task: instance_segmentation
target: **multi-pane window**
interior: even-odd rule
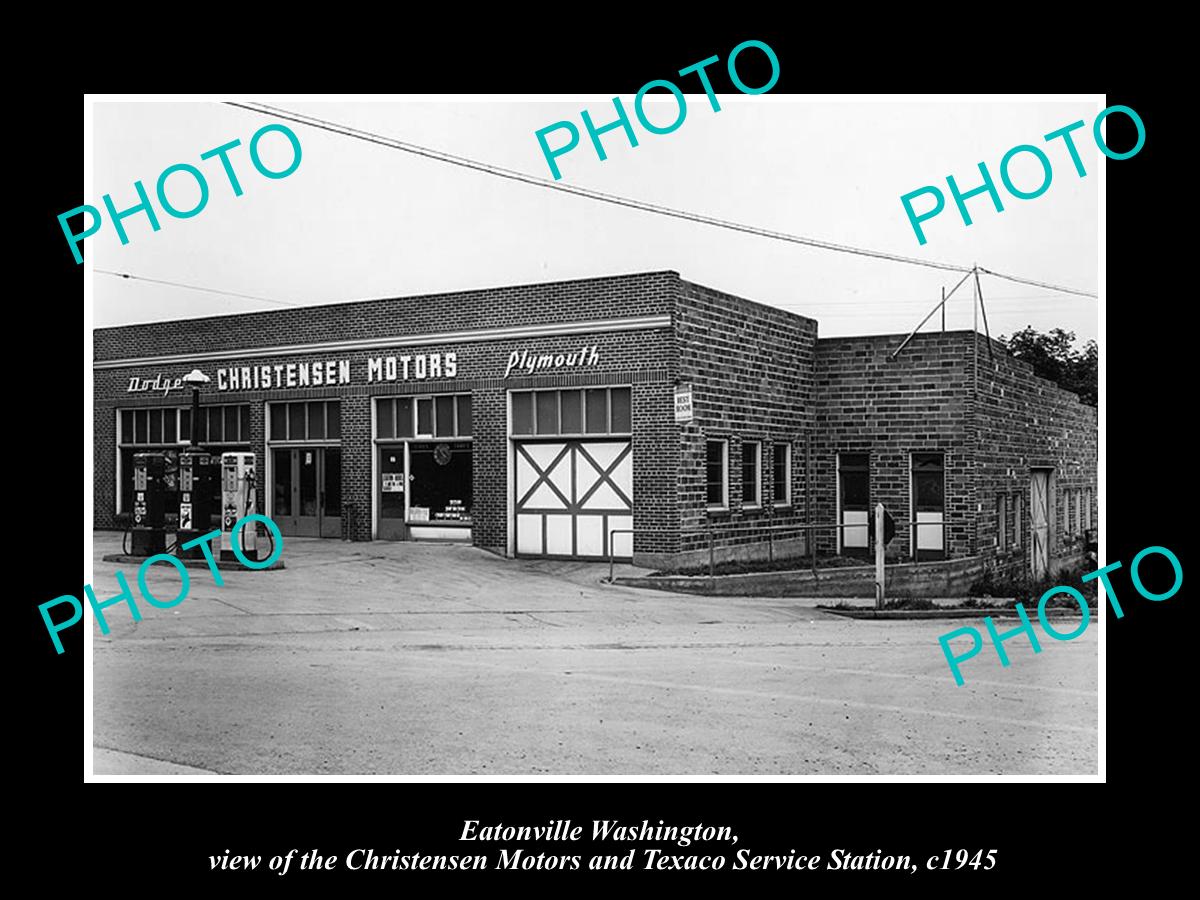
[[[728,507],[728,446],[726,440],[707,440],[706,445],[706,502],[709,509],[723,509]]]
[[[555,435],[631,434],[632,429],[631,389],[627,387],[564,389],[512,392],[512,434],[517,435]]]
[[[1088,488],[1085,493],[1084,506],[1084,529],[1089,531],[1092,527],[1092,489]]]
[[[1013,523],[1014,521],[1012,548],[1019,548],[1021,545],[1022,533],[1022,520],[1023,498],[1021,493],[1013,493]]]
[[[786,506],[791,504],[791,443],[776,442],[773,446],[773,501],[775,506]]]
[[[1062,502],[1062,528],[1065,535],[1070,536],[1073,532],[1071,521],[1071,493],[1070,489],[1065,488],[1061,490]]]
[[[1008,542],[1007,527],[1007,512],[1008,494],[1001,493],[996,496],[997,545],[998,550],[1003,551],[1007,549]]]
[[[281,441],[340,440],[340,401],[335,400],[270,403],[270,441]]]
[[[459,438],[472,436],[472,399],[470,394],[378,398],[376,409],[376,438],[384,440],[414,438]]]
[[[1076,533],[1082,533],[1084,529],[1082,511],[1082,506],[1083,490],[1075,490],[1075,514],[1074,519],[1076,527]]]
[[[119,410],[118,455],[119,482],[117,512],[126,512],[132,509],[133,493],[133,454],[150,450],[163,450],[166,463],[164,481],[170,491],[175,490],[179,450],[191,440],[191,408],[170,407],[126,409]],[[201,445],[216,450],[248,448],[251,441],[249,404],[201,405],[197,440]],[[219,484],[215,489],[219,497]]]
[[[120,412],[120,434],[119,443],[123,446],[142,446],[169,445],[191,442],[191,408],[156,408],[152,409],[125,409]],[[218,443],[235,444],[246,444],[250,442],[250,405],[201,405],[197,441],[202,444]]]

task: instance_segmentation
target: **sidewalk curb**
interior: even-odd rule
[[[282,559],[276,561],[268,567],[260,569],[250,569],[235,561],[214,560],[217,568],[223,571],[263,571],[280,570],[286,568]],[[121,554],[108,554],[101,557],[104,562],[111,562],[141,564],[149,557],[132,556]],[[174,557],[185,566],[191,568],[209,568],[209,563],[205,558],[195,559],[189,559]]]
[[[1019,618],[1014,608],[972,608],[966,609],[952,608],[932,610],[885,610],[863,609],[840,609],[818,606],[815,610],[853,619],[889,619],[898,620],[975,618],[980,619],[989,616],[996,618]],[[1072,610],[1054,608],[1045,611],[1047,618],[1081,618],[1080,614]],[[1094,617],[1098,612],[1097,608],[1089,607],[1089,613]]]

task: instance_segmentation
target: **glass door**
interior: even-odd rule
[[[272,468],[273,494],[272,517],[284,535],[337,538],[341,536],[341,448],[332,447],[283,448],[272,450]]]
[[[295,515],[293,459],[295,451],[288,449],[273,449],[271,454],[272,460],[272,498],[271,517],[279,527],[282,535],[294,535],[298,533]]]
[[[342,538],[341,528],[342,502],[341,495],[341,454],[340,447],[320,448],[321,483],[320,512],[320,536],[331,538]]]
[[[294,484],[296,536],[320,536],[320,493],[318,487],[320,481],[319,474],[321,450],[317,448],[293,449],[293,469],[296,475]]]
[[[379,519],[377,531],[378,538],[382,540],[405,540],[407,536],[405,523],[407,487],[404,444],[378,446],[380,482],[378,486],[379,494]]]

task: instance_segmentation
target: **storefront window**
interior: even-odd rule
[[[424,442],[409,444],[409,520],[411,524],[470,524],[473,494],[472,475],[472,446],[470,442]]]

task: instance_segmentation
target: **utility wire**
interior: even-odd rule
[[[507,179],[625,207],[817,248],[937,269],[965,273],[974,272],[976,268],[905,256],[779,232],[628,198],[528,175],[518,171],[391,138],[324,119],[262,103],[248,104],[224,100],[229,105],[262,115],[270,115],[331,132]],[[1095,297],[1096,295],[1069,288],[988,272],[1013,281],[1019,281],[1053,290]]]
[[[1013,282],[1039,287],[1086,297],[1096,298],[1097,294],[1016,276],[996,272],[979,266],[978,272]]]
[[[94,272],[131,280],[135,280],[171,286],[179,288],[252,300],[292,307],[297,307],[299,304],[257,296],[209,288],[125,273],[99,269],[94,269]]]

